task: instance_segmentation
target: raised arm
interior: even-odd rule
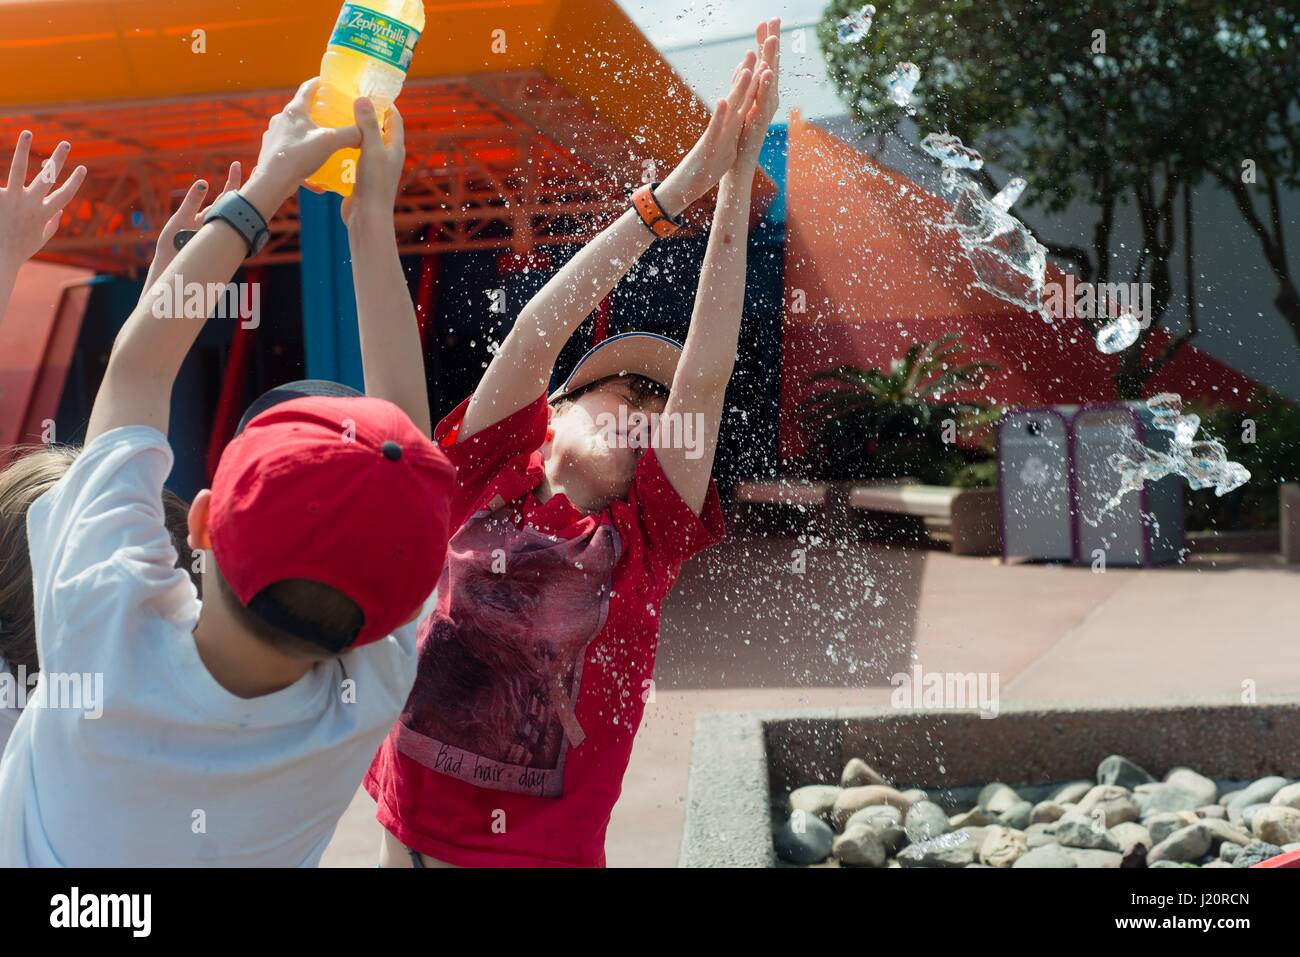
[[[20,267],[47,243],[57,230],[62,212],[75,195],[86,177],[86,167],[78,166],[60,187],[53,189],[71,149],[70,143],[62,142],[29,185],[26,180],[33,135],[23,130],[15,147],[6,184],[0,191],[0,318],[4,315]]]
[[[87,444],[106,431],[128,425],[149,425],[166,434],[172,388],[179,368],[202,328],[203,321],[174,317],[167,290],[178,275],[184,284],[227,284],[245,258],[249,248],[240,234],[222,221],[215,221],[201,229],[158,276],[155,286],[146,292],[116,337],[105,375],[94,403],[86,436]],[[259,211],[267,223],[302,181],[338,149],[360,146],[360,133],[355,126],[336,129],[320,129],[309,120],[308,107],[318,79],[303,84],[283,111],[272,118],[263,139],[257,167],[240,194]]]
[[[155,253],[142,288],[142,300],[157,283],[158,278],[177,256],[175,241],[177,234],[183,230],[196,230],[201,228],[203,217],[207,210],[203,203],[209,196],[209,184],[200,178],[190,186],[177,209],[164,225],[156,242]],[[227,193],[239,189],[242,179],[242,165],[238,162],[232,162],[228,168],[226,181],[221,193],[215,199],[219,199]]]
[[[567,262],[523,308],[497,354],[492,359],[467,410],[457,440],[463,440],[536,400],[546,387],[558,355],[574,331],[631,268],[636,259],[649,247],[654,238],[635,211],[629,209]],[[751,50],[736,70],[728,97],[718,101],[706,132],[654,193],[666,212],[675,217],[707,193],[735,161],[739,134],[752,92],[751,83],[756,57]]]
[[[405,158],[403,120],[395,107],[389,109],[385,130],[381,132],[372,102],[365,97],[356,99],[353,110],[363,139],[354,193],[344,201],[343,216],[348,229],[366,394],[389,400],[401,408],[426,435],[431,435],[431,420],[424,363],[417,319],[399,256],[393,216]]]
[[[684,501],[699,515],[706,499],[716,449],[726,390],[734,367],[743,308],[746,278],[748,225],[752,185],[763,140],[778,105],[779,49],[780,19],[773,19],[758,26],[757,37],[762,56],[753,81],[757,90],[745,120],[734,165],[721,179],[717,204],[697,290],[689,332],[665,408],[668,421],[698,417],[703,424],[703,446],[692,449],[675,446],[656,448],[656,454],[667,478]]]

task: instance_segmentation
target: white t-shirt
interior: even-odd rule
[[[0,764],[0,866],[316,866],[379,745],[398,716],[416,676],[416,622],[383,639],[320,664],[289,688],[254,699],[238,698],[216,682],[199,657],[192,633],[201,607],[187,573],[174,567],[177,555],[165,527],[160,492],[174,459],[163,435],[150,427],[132,426],[105,433],[87,446],[60,482],[30,506],[28,520],[43,700],[24,709]]]

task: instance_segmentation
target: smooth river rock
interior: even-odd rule
[[[928,801],[921,801],[912,806],[907,812],[904,818],[904,829],[909,840],[915,844],[937,837],[949,831],[948,816],[940,806]]]
[[[1111,755],[1102,760],[1097,769],[1096,779],[1099,784],[1119,786],[1131,790],[1141,784],[1155,782],[1155,778],[1131,760],[1120,755]]]
[[[834,838],[831,854],[844,864],[849,865],[880,868],[885,865],[887,854],[880,834],[870,824],[857,824],[845,829],[844,833]]]
[[[809,865],[819,863],[827,858],[831,851],[834,833],[830,827],[819,818],[809,814],[804,814],[802,828],[795,828],[792,821],[787,821],[774,832],[773,843],[777,855],[783,860],[791,864]]]
[[[880,785],[889,786],[889,782],[860,758],[852,758],[846,763],[841,776],[841,787],[846,788],[869,785]]]
[[[965,867],[974,861],[985,837],[984,828],[968,828],[938,836],[922,842],[910,845],[898,853],[897,860],[902,867]]]
[[[1012,866],[1016,868],[1054,868],[1061,869],[1078,868],[1078,861],[1071,856],[1067,849],[1056,844],[1049,844],[1029,850],[1018,858]]]
[[[1150,850],[1147,855],[1148,866],[1161,861],[1170,861],[1181,863],[1194,861],[1206,855],[1211,848],[1211,837],[1202,821],[1175,831]]]
[[[832,822],[837,828],[841,828],[853,814],[868,806],[879,805],[887,805],[895,807],[905,814],[913,804],[903,794],[891,787],[883,785],[865,785],[844,789],[834,803],[831,813]]]
[[[843,789],[839,787],[824,785],[809,785],[792,791],[788,799],[789,811],[800,811],[827,819]]]
[[[1028,848],[1025,833],[1003,826],[992,826],[987,828],[984,840],[979,851],[979,862],[992,867],[1011,867],[1020,856],[1027,852]]]
[[[1252,817],[1250,822],[1252,834],[1259,840],[1276,845],[1281,845],[1300,841],[1300,809],[1283,806],[1267,806],[1258,810]]]

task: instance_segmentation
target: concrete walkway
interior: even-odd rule
[[[693,723],[699,712],[879,704],[890,700],[889,677],[918,663],[926,670],[995,673],[1003,701],[1168,700],[1211,696],[1240,700],[1244,689],[1261,695],[1300,694],[1300,569],[1268,555],[1205,555],[1177,568],[1105,570],[1042,565],[1002,566],[999,561],[860,543],[800,542],[788,538],[734,537],[691,563],[665,607],[654,697],[647,710],[608,835],[607,852],[610,866],[675,866],[678,856]],[[380,836],[369,797],[359,792],[324,858],[325,866],[374,866]],[[802,547],[803,575],[790,570]]]

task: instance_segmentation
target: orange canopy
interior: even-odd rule
[[[624,206],[628,183],[639,183],[649,160],[661,174],[678,161],[706,126],[708,111],[612,0],[425,0],[427,21],[400,104],[408,129],[408,170],[397,220],[405,252],[433,248],[529,248],[536,244],[581,240]],[[74,144],[74,159],[90,167],[91,177],[47,257],[108,270],[138,270],[149,260],[151,241],[178,195],[196,175],[216,177],[231,160],[253,163],[265,122],[302,80],[316,73],[341,0],[258,3],[225,0],[21,0],[0,5],[0,55],[7,80],[0,88],[0,142],[11,143],[22,127],[36,131],[38,153],[65,137]],[[291,205],[276,223],[263,262],[296,259],[296,212]],[[762,210],[774,190],[762,176],[754,205]]]

